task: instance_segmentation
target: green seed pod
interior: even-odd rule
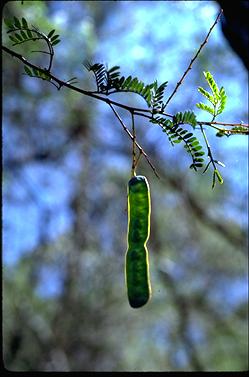
[[[134,176],[128,183],[128,248],[126,254],[126,282],[129,304],[134,308],[138,308],[146,304],[151,295],[151,289],[149,273],[149,266],[148,251],[146,245],[150,231],[150,191],[147,179],[143,176]]]

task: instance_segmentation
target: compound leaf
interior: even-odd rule
[[[219,99],[219,90],[218,86],[215,81],[211,73],[207,71],[208,72],[203,72],[204,75],[213,93],[214,97],[218,102]]]
[[[204,96],[214,105],[217,103],[217,100],[207,91],[201,87],[198,87],[198,91]]]
[[[214,109],[207,105],[201,102],[196,104],[197,108],[199,108],[203,110],[208,112],[209,113],[213,115],[215,115],[215,113]]]

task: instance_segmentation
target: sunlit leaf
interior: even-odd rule
[[[218,86],[215,81],[211,73],[209,72],[203,72],[206,79],[213,93],[215,99],[218,100],[219,100],[219,90]]]
[[[198,87],[198,91],[204,96],[214,105],[218,102],[217,101],[211,94],[201,87]]]
[[[196,105],[198,109],[199,108],[203,110],[208,112],[209,113],[213,115],[215,115],[214,109],[205,104],[200,102],[201,103],[197,103]]]

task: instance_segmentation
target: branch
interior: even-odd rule
[[[216,125],[220,125],[228,127],[240,127],[249,128],[249,124],[239,123],[231,123],[215,121],[198,121],[197,119],[197,124],[209,126],[215,128],[214,126]],[[144,114],[138,111],[138,109],[137,108],[134,112],[134,115],[136,115],[144,117],[151,120],[152,118],[153,117],[147,114]],[[163,112],[158,112],[157,114],[163,115],[170,118],[171,118],[175,117],[171,114]],[[229,130],[217,128],[220,131],[227,131]],[[146,111],[146,109],[140,109],[140,111]],[[229,132],[234,132],[230,130]],[[249,134],[249,129],[248,132]]]
[[[110,101],[109,105],[118,119],[122,126],[124,130],[129,136],[131,139],[136,145],[140,152],[145,158],[148,163],[152,169],[155,175],[160,179],[160,178],[154,166],[151,162],[148,156],[143,149],[137,142],[126,126],[117,112],[113,106],[111,102]]]
[[[172,93],[169,97],[164,106],[164,110],[168,104],[177,91],[179,87],[183,82],[183,81],[188,73],[191,69],[194,62],[197,58],[204,46],[208,41],[208,39],[213,29],[217,23],[223,12],[223,10],[221,9],[214,23],[209,30],[209,31],[206,37],[203,42],[200,46],[197,52],[190,62],[189,65],[179,81],[176,86]]]
[[[233,123],[217,122],[218,121],[213,122],[201,121],[197,121],[198,124],[203,125],[220,125],[232,127],[244,127],[249,128],[249,124],[239,123]]]
[[[49,76],[51,80],[52,80],[58,84],[58,89],[59,91],[62,87],[66,87],[77,92],[82,94],[102,101],[108,104],[113,104],[111,105],[117,106],[126,110],[136,112],[134,111],[141,112],[150,112],[150,110],[133,107],[114,101],[90,91],[87,91],[83,89],[77,87],[70,84],[66,81],[61,80],[52,74],[46,69],[39,67],[36,65],[30,62],[25,58],[21,55],[10,49],[5,46],[2,46],[2,50],[6,52],[12,56],[20,60],[24,64],[29,67],[35,69],[37,69]]]
[[[7,52],[11,56],[16,58],[21,61],[25,65],[31,67],[29,68],[37,69],[49,76],[51,80],[57,83],[59,87],[57,87],[58,90],[62,88],[62,87],[66,87],[77,92],[82,94],[99,100],[104,102],[124,109],[130,112],[132,112],[136,115],[145,117],[152,120],[152,109],[146,109],[129,106],[112,100],[109,98],[104,97],[99,94],[96,94],[96,92],[88,91],[77,87],[71,84],[66,81],[61,80],[46,69],[41,68],[27,60],[21,55],[10,49],[5,46],[1,46],[3,51]],[[249,127],[249,124],[237,124],[217,122],[205,122],[197,121],[198,124],[206,125],[209,126],[213,124],[216,125],[221,125],[228,126],[232,127],[237,126]],[[159,111],[153,114],[159,113],[157,114],[163,115],[172,119],[174,115],[167,113]]]
[[[143,155],[157,177],[160,178],[154,166],[151,162],[148,156],[140,145],[136,142],[136,138],[131,133],[125,125],[113,106],[116,106],[122,108],[131,113],[134,122],[134,115],[145,117],[153,121],[155,114],[160,114],[174,119],[173,115],[165,113],[164,110],[167,105],[183,81],[203,47],[207,43],[208,38],[219,19],[223,11],[221,10],[203,42],[178,83],[175,89],[164,106],[157,110],[156,112],[154,108],[150,109],[143,109],[129,106],[109,99],[107,93],[97,93],[92,91],[88,91],[74,86],[75,82],[72,82],[74,78],[67,81],[61,80],[52,74],[49,69],[39,67],[27,60],[23,56],[4,46],[2,46],[2,50],[21,61],[25,65],[25,70],[28,75],[32,77],[32,73],[26,67],[32,68],[35,76],[51,83],[59,90],[64,86],[82,94],[102,101],[109,105],[118,119],[126,133],[133,141],[133,146],[136,146],[140,152],[139,159],[141,155]],[[207,146],[209,159],[214,168],[213,181],[212,187],[214,187],[216,178],[218,178],[219,183],[223,184],[223,180],[215,164],[216,160],[214,160],[211,153],[211,149],[207,141],[203,127],[204,123],[205,124],[210,126],[219,131],[218,132],[217,136],[236,134],[249,134],[245,129],[249,125],[245,125],[245,127],[241,124],[237,127],[228,123],[223,123],[223,125],[232,126],[236,128],[231,130],[232,131],[216,127],[219,122],[214,122],[214,118],[209,122],[197,122],[199,125]],[[185,136],[176,134],[177,140],[184,141],[187,147],[187,151],[191,153],[194,163],[195,161],[185,138],[185,137],[189,138],[192,133],[189,133]],[[133,173],[139,160],[135,161],[134,148],[133,149],[133,165],[132,169]],[[197,157],[198,167],[202,167],[203,158],[199,158],[197,152],[195,157]],[[51,66],[53,55],[50,53],[50,68]],[[208,163],[204,171],[206,171],[210,164]],[[35,75],[37,70],[39,74]],[[192,123],[187,121],[188,123],[192,125]],[[188,131],[184,130],[185,134]],[[191,167],[196,166],[192,164]]]

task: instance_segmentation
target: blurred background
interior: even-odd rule
[[[109,108],[104,104],[64,88],[59,91],[47,82],[23,75],[23,65],[3,52],[3,352],[5,367],[12,371],[237,371],[248,369],[248,304],[248,284],[247,250],[248,242],[248,142],[246,136],[216,138],[214,130],[206,130],[215,157],[227,166],[221,170],[225,183],[212,190],[211,170],[204,175],[187,169],[191,162],[181,145],[171,146],[165,134],[142,118],[137,120],[137,137],[161,176],[159,181],[144,159],[136,172],[146,176],[150,182],[152,203],[151,234],[148,244],[153,295],[149,303],[140,309],[133,309],[128,305],[124,277],[124,260],[127,243],[127,183],[130,177],[131,161],[131,142]],[[219,10],[219,4],[214,1],[73,1],[17,1],[7,3],[2,11],[5,18],[23,17],[46,33],[55,28],[61,38],[61,43],[55,47],[54,75],[64,80],[77,76],[80,88],[96,90],[93,76],[84,69],[82,62],[87,60],[121,66],[121,74],[136,76],[146,83],[169,81],[166,96],[170,94],[205,37]],[[228,97],[226,110],[219,121],[248,123],[248,78],[246,68],[225,38],[219,22],[189,75],[166,110],[170,113],[192,109],[202,99],[197,90],[198,85],[205,86],[203,71],[210,71],[219,85],[225,87]],[[35,46],[24,44],[14,49],[42,67],[46,64],[46,56],[31,52]],[[116,95],[113,99],[145,108],[147,104],[135,95]],[[196,108],[198,120],[211,119]],[[3,44],[11,48],[3,25]],[[131,121],[125,112],[119,111],[128,126]]]

